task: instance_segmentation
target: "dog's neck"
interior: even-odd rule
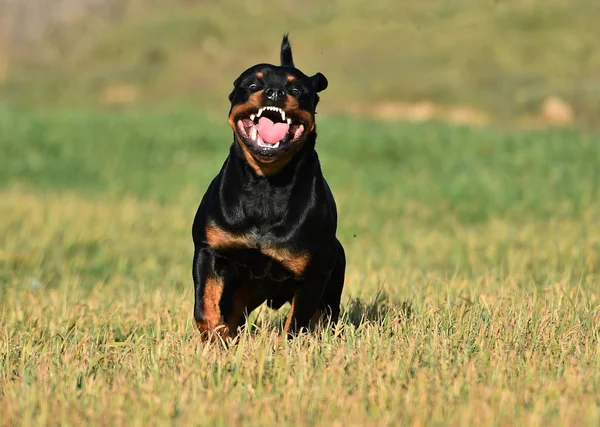
[[[269,176],[259,176],[247,162],[243,150],[236,141],[232,144],[229,155],[223,166],[219,183],[219,192],[221,213],[224,223],[229,225],[233,230],[239,226],[235,212],[245,212],[245,228],[254,223],[266,228],[278,222],[292,211],[292,215],[298,214],[303,208],[295,205],[298,201],[294,194],[303,193],[315,185],[315,181],[323,178],[317,154],[314,148],[316,135],[311,134],[290,161],[276,174]]]

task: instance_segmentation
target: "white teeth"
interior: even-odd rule
[[[257,137],[257,131],[256,127],[253,127],[251,133],[251,135],[250,136],[253,141],[255,141]]]
[[[253,122],[256,116],[255,115],[255,114],[251,114],[250,117],[250,118]]]
[[[286,119],[286,116],[285,111],[277,107],[271,106],[267,106],[260,108],[257,113],[256,116],[252,115],[250,117],[253,121],[255,117],[260,117],[264,111],[270,111],[279,112],[283,121],[287,121],[289,125],[292,122],[288,120],[290,119]]]
[[[288,125],[291,125],[292,123],[291,119],[289,118],[287,118],[286,121]]]
[[[270,149],[275,149],[279,147],[280,146],[280,142],[275,143],[277,144],[271,145],[266,143],[261,140],[263,139],[258,139],[257,144],[260,147]]]

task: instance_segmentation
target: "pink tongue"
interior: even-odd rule
[[[257,130],[264,142],[266,142],[270,144],[274,144],[283,139],[287,133],[289,129],[289,125],[286,123],[275,123],[269,119],[265,117],[261,117],[257,126],[256,125]]]

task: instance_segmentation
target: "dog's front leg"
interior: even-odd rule
[[[302,330],[308,328],[311,321],[320,308],[321,303],[330,274],[309,278],[308,277],[305,283],[298,285],[291,303],[291,308],[284,329],[283,334],[289,338],[294,336]]]
[[[216,337],[218,334],[226,337],[229,333],[228,329],[224,323],[221,311],[221,301],[225,285],[224,272],[217,269],[215,255],[208,249],[202,248],[196,250],[194,254],[192,271],[193,275],[195,300],[194,309],[194,317],[196,325],[202,335],[202,339],[210,339]]]

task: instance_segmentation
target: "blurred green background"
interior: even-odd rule
[[[436,119],[473,124],[493,122],[521,126],[574,125],[596,128],[600,105],[600,2],[596,0],[501,0],[339,1],[295,0],[267,1],[129,0],[0,0],[0,101],[7,104],[41,108],[72,106],[190,105],[222,118],[233,79],[245,68],[257,62],[277,62],[280,36],[289,30],[297,65],[307,73],[321,71],[329,78],[330,86],[320,110],[324,114],[347,114],[395,120],[400,119],[419,120]]]

